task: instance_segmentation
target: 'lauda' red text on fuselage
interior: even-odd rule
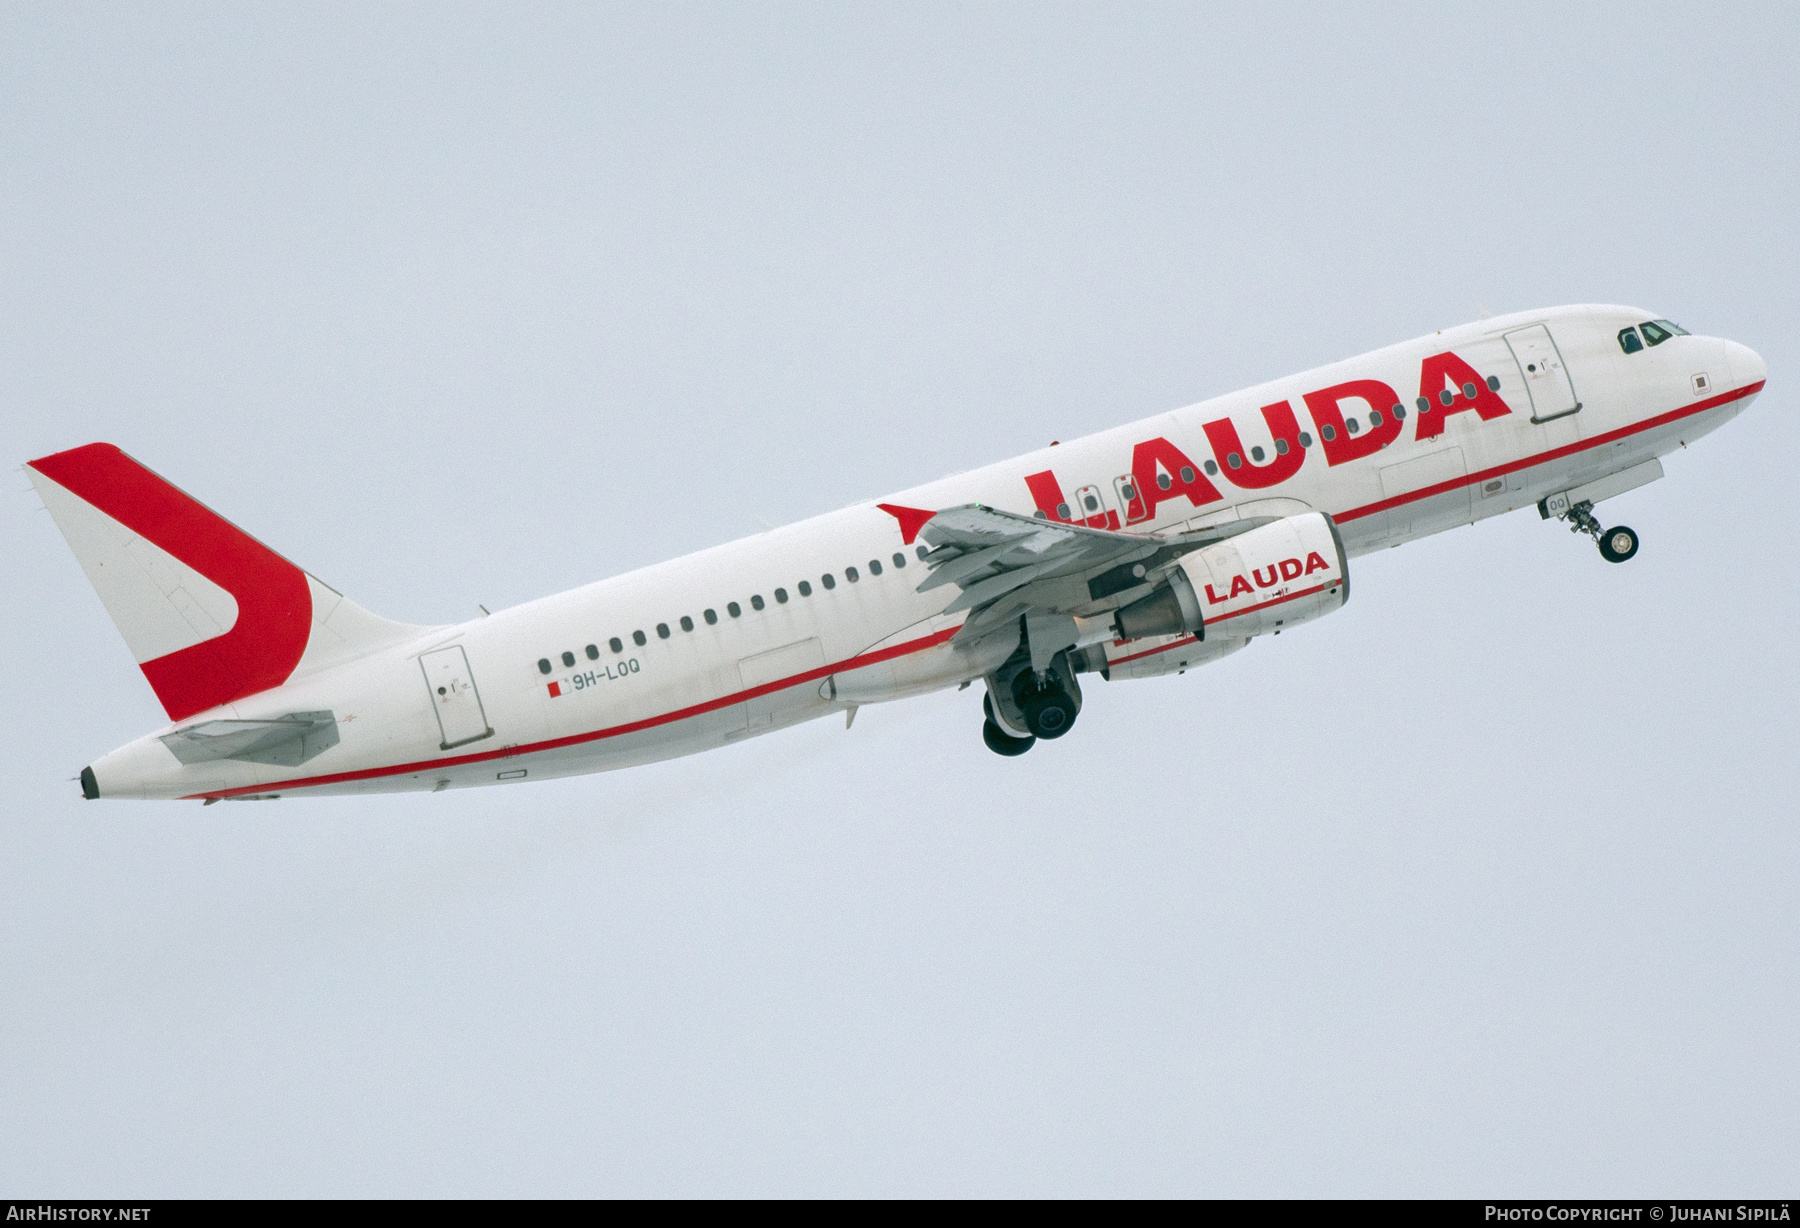
[[[1392,387],[1377,379],[1356,379],[1307,393],[1302,397],[1319,435],[1316,441],[1329,467],[1371,456],[1395,441],[1404,430],[1406,411]],[[1261,413],[1274,445],[1273,456],[1259,446],[1245,448],[1234,421],[1224,417],[1202,425],[1219,476],[1238,489],[1263,490],[1289,480],[1300,470],[1312,448],[1302,445],[1297,417],[1288,400],[1261,407]],[[1129,473],[1114,480],[1114,491],[1127,525],[1154,520],[1161,502],[1184,497],[1194,508],[1224,500],[1224,495],[1191,459],[1166,438],[1158,437],[1134,445]],[[1485,378],[1454,352],[1425,357],[1421,366],[1413,439],[1428,440],[1443,434],[1448,415],[1472,410],[1484,421],[1511,414],[1511,408]],[[1070,503],[1052,469],[1025,477],[1036,508],[1049,519],[1108,529],[1120,528],[1121,511],[1107,509],[1103,498],[1085,486]],[[1345,402],[1366,402],[1367,414],[1353,406],[1353,430],[1342,409]]]

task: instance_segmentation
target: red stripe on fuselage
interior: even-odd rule
[[[598,730],[481,753],[381,767],[194,794],[190,798],[227,798],[241,795],[270,793],[431,770],[521,756],[625,735],[687,719],[843,672],[931,649],[950,640],[961,627],[957,627],[878,651],[869,653],[661,715]]]
[[[1334,515],[1335,520],[1342,523],[1463,487],[1477,485],[1490,479],[1546,463],[1672,423],[1762,391],[1766,381],[1755,383],[1637,423],[1514,461],[1488,468],[1466,476],[1430,485],[1410,493],[1381,500]]]

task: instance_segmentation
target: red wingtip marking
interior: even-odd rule
[[[897,505],[882,503],[876,507],[895,517],[901,529],[904,544],[909,545],[913,544],[923,526],[935,515],[935,511],[918,509]]]
[[[144,663],[141,667],[172,721],[232,700],[280,685],[292,674],[310,638],[312,611],[310,591],[303,571],[108,443],[94,443],[27,462],[30,466],[224,588],[238,602],[238,621],[224,634]]]

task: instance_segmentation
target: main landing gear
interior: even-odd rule
[[[1058,652],[1047,670],[1041,675],[1030,668],[1029,656],[1023,649],[988,678],[988,692],[983,698],[984,714],[983,741],[995,753],[1010,757],[1024,754],[1039,740],[1054,740],[1072,729],[1081,707],[1080,690],[1066,652]],[[996,716],[996,694],[1003,714]]]
[[[1587,534],[1595,540],[1603,558],[1612,563],[1621,563],[1633,557],[1639,549],[1639,539],[1634,530],[1624,526],[1604,529],[1593,514],[1593,504],[1587,500],[1572,505],[1560,517],[1570,523],[1571,532]]]
[[[1019,738],[1006,733],[994,719],[991,697],[983,696],[985,718],[983,729],[983,739],[988,748],[998,754],[1009,757],[1020,756],[1033,747],[1037,740],[1035,736]]]

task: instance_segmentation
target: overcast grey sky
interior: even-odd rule
[[[1791,4],[1211,7],[1188,5],[240,6],[9,4],[0,8],[0,436],[8,464],[100,438],[123,448],[373,610],[426,623],[513,603],[1476,317],[1579,300],[1632,303],[1763,352],[1770,390],[1744,418],[1665,463],[1669,478],[1603,507],[1644,537],[1638,559],[1614,568],[1560,527],[1520,514],[1361,560],[1343,613],[1183,677],[1093,686],[1075,734],[1010,762],[981,746],[978,691],[874,708],[675,763],[556,783],[425,796],[226,805],[82,803],[73,774],[163,717],[22,473],[0,507],[8,803],[0,812],[0,1193],[17,1195],[476,1194],[1786,1195],[1800,1166],[1800,981],[1794,433],[1800,18]]]

